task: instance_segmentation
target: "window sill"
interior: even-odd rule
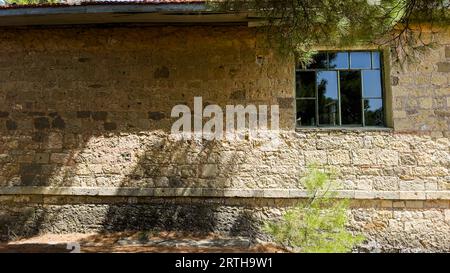
[[[312,132],[316,131],[320,132],[329,131],[342,131],[347,132],[352,131],[361,132],[370,131],[391,132],[395,129],[387,127],[296,127],[295,130],[297,132]]]

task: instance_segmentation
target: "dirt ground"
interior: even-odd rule
[[[81,234],[77,233],[67,234],[47,234],[0,243],[0,253],[61,253],[68,252],[95,253],[206,253],[273,253],[286,252],[283,248],[268,243],[250,244],[247,240],[240,238],[226,238],[213,234],[202,235],[167,232],[152,233],[148,232],[119,232],[117,233],[95,234]],[[79,249],[75,246],[79,243]]]

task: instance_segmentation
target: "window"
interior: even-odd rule
[[[313,62],[309,66],[296,69],[296,127],[319,126],[385,126],[384,112],[381,57],[381,53],[374,51],[352,51],[348,52],[321,52],[316,55]]]

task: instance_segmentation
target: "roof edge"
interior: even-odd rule
[[[112,4],[111,2],[105,3],[86,4],[73,6],[34,7],[28,8],[23,7],[18,9],[0,9],[0,27],[28,26],[67,25],[108,24],[128,23],[163,24],[173,23],[180,24],[194,24],[198,23],[205,24],[212,24],[247,23],[256,19],[249,17],[249,13],[235,12],[222,12],[215,10],[202,0],[196,2],[176,3],[160,3],[156,4],[148,3],[124,3]]]
[[[183,5],[205,3],[205,1],[201,0],[177,0],[161,0],[157,1],[153,0],[136,0],[132,1],[122,0],[103,0],[99,1],[85,0],[71,0],[71,1],[55,3],[26,4],[0,4],[0,9],[13,9],[36,8],[47,8],[70,7],[76,6],[99,5],[128,5],[132,4],[137,5],[168,5],[166,4],[175,5]]]
[[[103,3],[99,2],[95,3],[83,3],[79,5],[59,5],[37,6],[22,6],[18,8],[0,8],[0,19],[5,16],[43,15],[62,14],[75,14],[98,13],[141,13],[164,12],[195,12],[208,11],[207,7],[204,2],[200,1],[199,2],[181,3],[144,3],[146,2],[138,3],[126,3],[122,2],[116,3]]]

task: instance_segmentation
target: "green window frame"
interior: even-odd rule
[[[296,67],[296,128],[309,127],[386,127],[385,102],[385,95],[383,75],[383,53],[379,51],[367,50],[365,51],[323,51],[315,55],[313,62],[306,67]]]

